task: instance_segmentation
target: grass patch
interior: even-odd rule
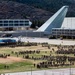
[[[22,71],[29,70],[30,67],[33,67],[33,63],[29,62],[14,62],[16,63],[6,64],[0,64],[0,73],[4,72],[5,69],[5,72],[15,72]],[[5,65],[10,67],[6,68],[5,68]]]

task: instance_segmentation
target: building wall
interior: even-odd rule
[[[51,34],[52,27],[53,28],[60,28],[61,27],[63,22],[68,10],[68,6],[64,6],[58,10],[55,14],[44,23],[37,31],[42,31],[47,33],[45,34]]]
[[[75,17],[66,17],[64,20],[63,24],[62,24],[61,28],[70,29],[75,29]]]
[[[31,26],[31,22],[27,19],[1,19],[0,22],[0,28],[4,29],[7,28],[17,28],[20,27],[18,28],[23,27],[30,27]]]
[[[58,29],[54,28],[56,29],[52,29],[52,35],[56,37],[56,38],[61,37],[75,37],[75,29]]]
[[[27,31],[12,31],[14,32],[11,31],[9,32],[0,32],[0,36],[4,35],[5,34],[12,34],[12,37],[17,37],[21,36],[26,37],[47,37],[49,35],[44,35],[44,33],[43,32],[39,32]]]

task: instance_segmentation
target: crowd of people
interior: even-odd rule
[[[52,46],[47,43],[41,43],[41,46],[44,47],[48,47],[49,51],[48,52],[49,52],[47,56],[47,50],[46,52],[45,50],[45,54],[42,55],[41,53],[44,51],[38,50],[31,50],[19,51],[15,52],[13,51],[10,53],[17,55],[18,58],[21,54],[22,55],[24,59],[30,59],[36,61],[40,60],[38,61],[42,61],[36,64],[33,65],[36,66],[38,68],[43,68],[56,67],[63,66],[74,65],[75,59],[74,55],[75,57],[75,50],[74,46],[60,46],[62,45],[58,46],[54,46],[55,47],[57,47],[57,50],[54,49],[53,46]],[[3,58],[8,58],[6,57],[11,55],[10,54],[0,54],[0,57]],[[29,43],[29,41],[26,45],[32,46],[36,46],[39,44],[35,43]],[[52,51],[56,52],[55,53],[55,55],[52,54]],[[74,56],[69,56],[66,54],[71,54]],[[23,46],[25,44],[23,43],[22,43]],[[38,56],[35,56],[36,53]],[[19,44],[21,45],[21,43]]]
[[[6,57],[11,55],[9,54],[0,54],[0,58],[8,58]]]

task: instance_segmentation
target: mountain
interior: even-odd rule
[[[14,1],[25,4],[31,5],[38,8],[45,9],[46,10],[54,13],[60,8],[64,5],[68,5],[69,7],[69,11],[67,15],[68,16],[75,16],[75,0],[12,0]]]
[[[29,5],[16,2],[12,1],[5,0],[4,2],[4,0],[0,0],[0,19],[27,19],[31,20],[33,24],[32,25],[31,27],[34,28],[37,26],[41,26],[48,18],[50,18],[51,15],[53,15],[53,13],[39,8],[35,8],[35,7]]]
[[[38,19],[43,20],[47,20],[53,13],[50,12],[42,9],[35,8],[35,7],[24,4],[12,1],[0,1],[0,19],[2,19],[9,18],[7,19],[12,18],[12,19],[14,18],[18,19],[16,18],[27,18],[31,20],[31,21],[34,20],[40,20]]]
[[[25,19],[25,18],[29,19],[33,22],[32,27],[35,27],[35,25],[40,26],[41,25],[49,18],[58,10],[64,5],[68,5],[69,6],[69,10],[67,16],[71,17],[75,17],[75,0],[0,0],[0,19],[20,19],[21,18]]]

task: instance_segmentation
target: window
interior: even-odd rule
[[[0,26],[3,26],[3,24],[0,24]]]
[[[19,21],[20,24],[23,24],[25,22],[23,21]]]
[[[18,26],[18,24],[14,24],[14,26]]]
[[[25,21],[23,22],[28,24],[29,22],[30,21]]]
[[[9,21],[9,23],[13,23],[13,21]]]
[[[3,22],[1,21],[0,21],[1,24]]]
[[[8,26],[8,24],[4,24],[4,26]]]
[[[20,21],[20,23],[23,23],[25,21]]]
[[[8,23],[8,21],[4,21],[4,23]]]
[[[14,23],[18,23],[20,21],[14,21]]]
[[[29,24],[25,24],[25,26],[29,26]]]
[[[13,24],[9,24],[9,26],[13,26]]]
[[[24,24],[20,24],[20,26],[24,26]]]

